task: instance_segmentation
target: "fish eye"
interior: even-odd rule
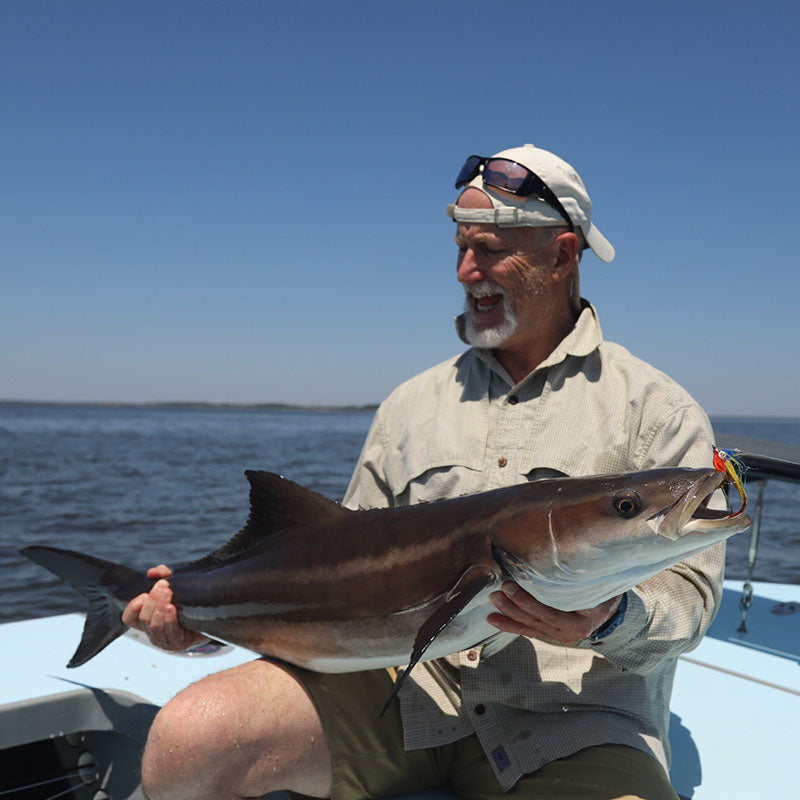
[[[641,499],[635,491],[628,490],[619,492],[615,495],[612,501],[615,509],[618,514],[624,518],[633,518],[641,509]]]

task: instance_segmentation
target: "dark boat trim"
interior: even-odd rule
[[[716,437],[717,447],[736,451],[736,455],[744,464],[747,470],[746,477],[750,481],[773,479],[800,483],[800,446],[790,445],[736,435],[721,434]]]

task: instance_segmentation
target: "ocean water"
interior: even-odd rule
[[[282,409],[265,409],[52,405],[0,403],[0,584],[2,591],[0,622],[84,609],[84,601],[57,579],[17,554],[19,546],[42,543],[88,552],[142,569],[160,562],[176,565],[197,558],[225,543],[246,521],[248,510],[248,484],[242,472],[250,468],[272,470],[337,500],[341,499],[373,416],[371,411]],[[771,481],[766,487],[761,543],[754,577],[764,580],[800,582],[800,485]],[[714,420],[715,430],[800,446],[800,420],[724,418]],[[728,576],[741,578],[746,574],[749,533],[729,541]]]
[[[249,501],[244,469],[264,469],[276,472],[334,499],[342,498],[372,418],[370,411],[232,410],[209,408],[196,409],[122,406],[118,407],[0,404],[0,584],[3,598],[0,622],[84,609],[85,602],[75,592],[17,553],[19,546],[40,543],[82,551],[142,569],[162,562],[172,565],[188,562],[224,544],[247,521]]]

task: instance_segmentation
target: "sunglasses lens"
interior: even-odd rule
[[[459,173],[455,183],[455,188],[460,188],[474,178],[478,173],[480,166],[484,159],[478,156],[473,155],[468,158]]]
[[[490,159],[484,168],[483,177],[484,181],[487,185],[516,194],[525,181],[531,174],[529,170],[523,166],[507,159]]]
[[[469,182],[480,172],[480,166],[484,164],[482,178],[485,185],[522,197],[537,196],[557,211],[568,224],[570,231],[574,231],[574,224],[558,198],[542,179],[527,167],[506,158],[484,158],[470,155],[459,173],[455,186],[459,188]]]

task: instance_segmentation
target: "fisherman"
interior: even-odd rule
[[[489,618],[504,636],[498,653],[498,641],[417,666],[382,720],[377,716],[397,674],[392,670],[325,675],[262,659],[207,677],[177,695],[156,716],[143,756],[143,785],[150,800],[252,797],[280,789],[341,800],[402,794],[446,784],[463,798],[501,797],[507,791],[547,799],[678,798],[667,779],[669,699],[677,657],[698,644],[714,615],[721,596],[724,545],[718,545],[688,559],[595,608],[567,613],[544,606],[511,581],[491,597],[498,611]],[[447,213],[455,222],[459,280],[465,291],[465,311],[457,320],[458,333],[471,349],[401,384],[378,409],[344,501],[351,508],[383,507],[432,501],[547,477],[621,473],[668,466],[711,467],[712,431],[705,413],[679,385],[617,344],[603,340],[596,309],[579,295],[579,263],[586,248],[605,262],[614,259],[614,249],[592,222],[592,204],[583,182],[571,165],[546,150],[526,144],[488,157],[469,156],[455,183],[461,192]],[[122,619],[167,649],[181,649],[199,640],[179,627],[167,579],[130,603]],[[164,565],[150,571],[150,577],[169,578]]]

